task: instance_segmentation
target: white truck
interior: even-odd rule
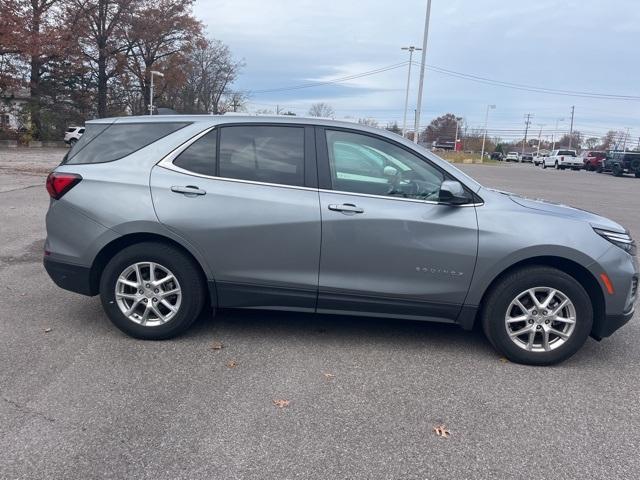
[[[542,168],[552,167],[556,169],[564,170],[566,168],[570,168],[576,170],[580,170],[583,166],[582,159],[577,156],[576,150],[564,149],[557,149],[552,151],[548,157],[542,158]]]

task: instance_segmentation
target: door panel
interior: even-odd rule
[[[452,178],[409,148],[376,135],[342,129],[320,129],[317,133],[319,180],[321,184],[320,199],[322,223],[322,244],[319,283],[318,311],[341,311],[370,315],[386,315],[447,321],[456,320],[469,288],[477,255],[477,220],[471,192],[466,207],[439,204],[441,183]]]
[[[404,316],[429,316],[455,319],[469,288],[477,253],[477,221],[474,207],[457,207],[349,194],[320,192],[323,235],[320,269],[318,310],[364,310],[371,313],[394,313]],[[362,209],[363,213],[345,213],[331,209],[329,205],[341,205],[347,203]]]
[[[313,189],[266,185],[241,181],[190,175],[156,166],[151,173],[151,186],[153,201],[159,220],[195,245],[204,255],[214,273],[219,305],[223,307],[273,307],[315,309],[320,248],[320,217],[318,201],[318,191]],[[175,186],[193,186],[205,194],[194,194],[171,191]]]

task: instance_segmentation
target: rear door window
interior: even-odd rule
[[[181,153],[173,162],[173,164],[183,169],[196,173],[213,176],[215,175],[215,161],[217,138],[217,132],[215,128],[197,140]]]
[[[140,123],[104,124],[89,124],[85,133],[69,153],[65,163],[70,164],[81,164],[110,162],[124,157],[186,126],[189,123]]]
[[[304,128],[287,126],[230,126],[221,129],[219,156],[219,176],[229,178],[278,184],[298,186],[304,186]]]

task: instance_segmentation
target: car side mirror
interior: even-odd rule
[[[439,197],[439,201],[446,204],[457,205],[468,203],[470,199],[467,193],[460,182],[451,180],[444,180],[440,188]]]

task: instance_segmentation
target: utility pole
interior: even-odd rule
[[[408,105],[410,86],[412,63],[413,52],[417,50],[419,51],[423,50],[421,48],[417,48],[414,46],[407,47],[401,47],[402,50],[409,50],[409,57],[408,74],[407,79],[405,100],[402,132],[402,136],[405,137],[407,126],[407,115]]]
[[[572,143],[573,137],[572,139],[573,132],[574,116],[575,110],[575,106],[572,106],[571,109],[571,121],[570,125],[569,142],[569,147],[567,148],[571,149],[572,145]]]
[[[491,109],[495,109],[497,105],[487,105],[486,113],[485,117],[485,121],[483,137],[481,155],[480,159],[482,163],[484,158],[484,154],[486,138],[487,133],[488,121],[489,110]]]
[[[525,116],[526,120],[525,121],[525,127],[524,138],[522,146],[522,150],[521,154],[523,155],[524,154],[525,146],[527,139],[528,129],[531,122],[532,113],[527,113]]]
[[[431,7],[431,0],[427,0],[427,9],[426,13],[423,40],[421,61],[420,72],[419,89],[417,103],[415,123],[415,127],[414,140],[417,145],[419,139],[420,117],[421,115],[424,78],[426,63],[426,56],[428,36]]]
[[[540,146],[542,134],[542,130],[545,125],[546,124],[538,124],[540,127],[538,139],[537,150],[537,157],[539,161]]]
[[[555,129],[552,135],[552,151],[555,150],[555,134],[557,133],[558,127],[559,122],[566,120],[563,118],[557,118],[556,120]]]
[[[625,136],[624,137],[623,148],[623,152],[627,153],[626,152],[626,148],[627,142],[628,136],[629,138],[630,129],[631,128],[627,127]]]
[[[454,151],[456,152],[459,150],[457,149],[458,141],[459,123],[457,117],[456,119],[456,129],[454,143]],[[639,140],[639,146],[640,144],[640,138]]]

